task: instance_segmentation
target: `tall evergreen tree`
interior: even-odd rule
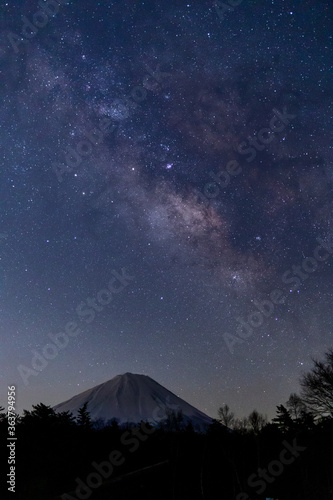
[[[88,403],[86,402],[80,407],[78,411],[78,415],[76,420],[78,425],[87,429],[91,429],[93,425],[92,422],[91,418],[90,413],[87,409]]]
[[[290,413],[286,407],[281,404],[277,406],[277,416],[271,420],[282,430],[282,431],[287,432],[293,427],[293,421],[291,417]]]

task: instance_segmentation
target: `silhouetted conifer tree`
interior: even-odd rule
[[[281,430],[284,432],[287,432],[293,428],[293,421],[291,417],[290,413],[285,406],[281,405],[277,405],[277,416],[272,420],[279,428]]]
[[[78,415],[76,420],[78,425],[86,429],[91,429],[93,426],[90,414],[87,409],[88,404],[87,402],[82,406],[80,407],[78,411]]]

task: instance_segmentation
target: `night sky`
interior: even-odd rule
[[[332,243],[330,118],[331,84],[329,76],[331,17],[328,0],[230,0],[229,8],[206,1],[109,1],[83,0],[45,6],[48,14],[33,0],[2,1],[0,11],[1,285],[0,405],[5,406],[7,385],[17,384],[17,411],[40,402],[53,405],[126,371],[148,375],[213,418],[225,402],[241,417],[255,408],[272,418],[276,407],[299,389],[298,378],[312,367],[311,357],[321,357],[332,343],[331,319]]]

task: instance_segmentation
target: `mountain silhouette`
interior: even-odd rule
[[[161,423],[166,420],[169,412],[181,412],[183,417],[183,424],[191,423],[195,429],[200,430],[206,427],[212,423],[212,419],[196,408],[177,396],[148,376],[140,374],[125,373],[81,393],[53,407],[56,412],[71,411],[75,417],[80,407],[87,403],[87,408],[93,420],[101,419],[106,422],[112,419],[116,420],[120,425],[136,423],[147,421],[154,425]]]

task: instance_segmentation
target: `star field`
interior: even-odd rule
[[[36,1],[8,1],[0,7],[0,14],[1,276],[1,386],[18,385],[18,411],[40,402],[53,405],[125,371],[146,374],[213,417],[224,402],[240,416],[255,408],[273,417],[276,405],[284,402],[291,392],[297,392],[299,375],[311,367],[311,356],[321,356],[331,343],[331,278],[332,233],[331,148],[328,135],[331,94],[329,82],[330,49],[329,2],[268,0],[244,1],[222,14],[220,2],[113,2],[101,1],[61,2],[55,15],[35,16],[41,8]],[[72,321],[80,331],[39,371],[32,367],[32,358]],[[115,293],[107,304],[113,270],[120,274],[122,269],[132,277]],[[35,371],[24,383],[19,365]],[[270,299],[273,308],[260,313],[260,304]]]

